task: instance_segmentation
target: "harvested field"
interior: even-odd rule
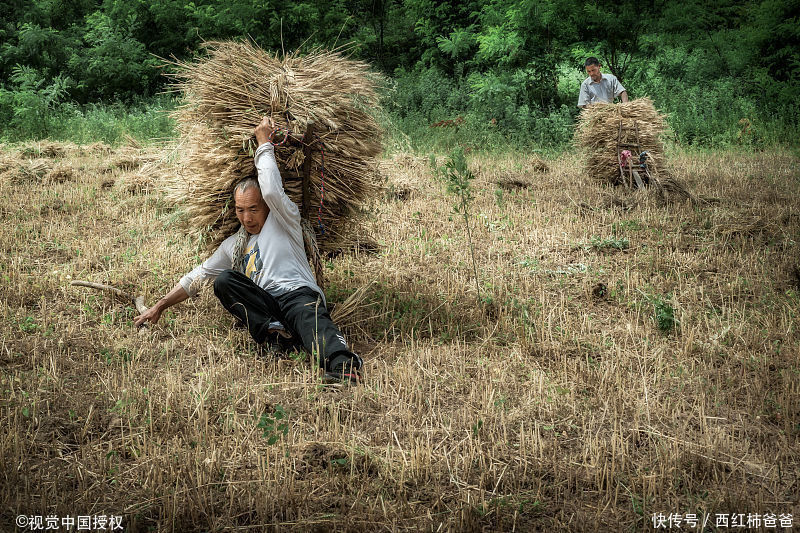
[[[4,221],[0,243],[0,386],[0,530],[10,530],[17,515],[119,515],[127,531],[651,531],[654,513],[722,513],[800,513],[800,322],[800,223],[798,158],[786,153],[668,153],[669,173],[713,202],[664,204],[652,194],[605,186],[585,175],[575,154],[566,154],[540,171],[521,155],[485,156],[471,166],[477,177],[470,218],[484,301],[477,301],[463,220],[452,214],[453,201],[425,159],[400,154],[380,161],[387,189],[367,216],[367,229],[380,248],[367,254],[357,247],[326,262],[327,291],[330,302],[352,301],[340,318],[346,334],[366,361],[366,384],[353,390],[321,386],[317,372],[303,356],[277,361],[261,359],[244,330],[236,330],[210,290],[166,312],[159,325],[138,331],[132,327],[133,307],[102,293],[68,285],[72,278],[113,284],[152,303],[203,257],[197,246],[176,227],[182,214],[165,201],[147,165],[170,155],[103,148],[67,152],[57,163],[75,171],[66,180],[43,180],[48,173],[23,174],[36,166],[55,168],[52,159],[5,146],[0,161],[0,210]]]

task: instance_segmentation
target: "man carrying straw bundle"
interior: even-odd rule
[[[271,118],[265,116],[254,131],[258,146],[254,157],[259,179],[248,178],[241,181],[234,189],[235,212],[241,226],[238,232],[224,240],[210,258],[183,277],[175,287],[151,308],[134,319],[137,327],[148,321],[156,323],[165,309],[196,295],[199,284],[206,279],[214,279],[214,292],[224,307],[247,327],[254,340],[262,346],[281,334],[270,326],[277,320],[302,341],[303,347],[311,353],[319,353],[319,365],[325,369],[325,381],[358,384],[361,380],[362,359],[350,350],[341,332],[331,320],[322,291],[315,282],[305,254],[299,209],[284,191],[274,153],[273,138],[276,126]]]
[[[627,91],[613,74],[604,74],[600,72],[601,65],[599,61],[596,57],[590,57],[585,62],[585,67],[586,71],[589,76],[582,82],[579,94],[578,107],[585,108],[589,105],[599,103],[613,103],[615,98],[619,97],[623,103],[628,102],[628,98]]]

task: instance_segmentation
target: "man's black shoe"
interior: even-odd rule
[[[357,385],[361,383],[363,379],[360,372],[361,360],[356,354],[341,355],[336,357],[332,360],[323,377],[323,382],[330,384],[342,383],[352,385]]]

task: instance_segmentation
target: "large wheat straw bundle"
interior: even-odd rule
[[[614,184],[620,181],[620,169],[617,153],[617,146],[620,121],[627,130],[623,142],[635,142],[635,135],[629,130],[638,127],[640,148],[649,152],[648,168],[651,174],[657,174],[663,160],[663,146],[659,138],[665,128],[664,117],[657,111],[649,98],[640,98],[626,103],[612,104],[597,104],[589,106],[582,111],[578,119],[576,131],[576,141],[586,152],[586,164],[589,175],[598,180]]]
[[[618,142],[627,143],[638,143],[642,151],[648,151],[647,167],[651,178],[649,185],[665,199],[697,200],[680,181],[663,171],[664,151],[660,137],[665,129],[665,119],[656,109],[649,98],[640,98],[626,103],[612,104],[597,104],[589,106],[582,111],[577,123],[575,136],[577,144],[586,152],[586,165],[588,174],[599,181],[615,185],[622,181],[620,173],[620,162],[618,158]],[[620,139],[620,124],[623,129]]]
[[[381,151],[380,128],[368,111],[379,105],[367,64],[346,58],[341,53],[317,50],[307,54],[271,55],[249,42],[212,42],[205,45],[208,55],[196,61],[173,63],[177,68],[174,87],[184,93],[185,103],[175,114],[182,137],[183,154],[181,170],[170,186],[169,196],[186,209],[189,234],[203,238],[211,248],[239,227],[230,202],[234,185],[242,178],[256,175],[252,156],[254,148],[253,130],[264,115],[272,116],[278,127],[290,131],[289,142],[276,147],[275,153],[287,193],[302,208],[302,187],[304,154],[302,138],[312,123],[314,135],[305,139],[311,150],[309,201],[306,210],[321,250],[326,251],[343,245],[342,238],[352,236],[358,210],[378,190],[376,157]]]

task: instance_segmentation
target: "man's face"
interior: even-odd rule
[[[249,234],[259,234],[269,214],[269,209],[262,197],[258,188],[250,188],[243,192],[237,191],[234,196],[235,206],[235,211],[237,218]]]
[[[602,77],[600,70],[600,65],[590,65],[586,67],[586,71],[589,76],[592,80],[592,81],[596,83],[601,81]]]

